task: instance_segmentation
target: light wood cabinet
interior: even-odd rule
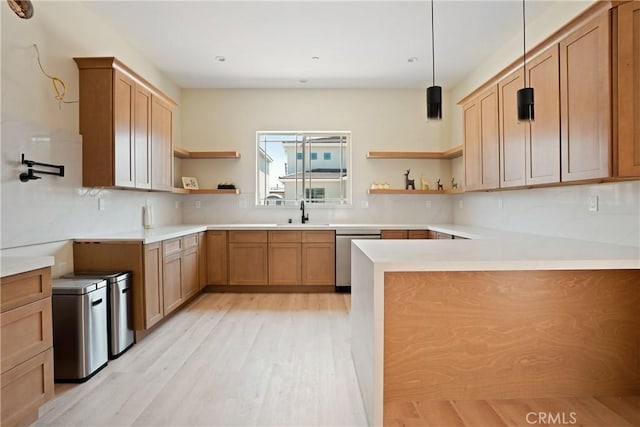
[[[198,235],[198,266],[199,274],[198,272],[199,288],[200,290],[204,288],[207,284],[207,232],[199,232]]]
[[[267,238],[267,231],[229,231],[228,233],[229,283],[231,285],[266,285],[268,282],[268,261]]]
[[[165,316],[174,310],[183,302],[181,286],[183,271],[182,253],[175,253],[171,255],[163,255],[163,275],[162,279],[163,299],[163,312]]]
[[[227,285],[228,283],[227,231],[214,230],[210,230],[206,232],[207,242],[207,284],[214,285]]]
[[[407,239],[408,237],[408,230],[381,230],[381,239]]]
[[[611,130],[610,121],[611,112],[610,69],[610,19],[608,12],[581,26],[560,42],[560,77],[561,99],[561,161],[562,181],[571,181],[610,177],[610,165]]]
[[[187,300],[200,291],[199,271],[199,262],[198,247],[196,246],[185,250],[182,257],[183,266],[181,280],[182,297],[185,302]]]
[[[0,280],[0,292],[3,298],[0,316],[0,333],[2,337],[0,356],[1,385],[0,398],[0,422],[3,426],[28,425],[38,419],[38,407],[54,396],[53,367],[53,344],[51,286],[51,268],[45,268],[5,277]]]
[[[335,285],[335,231],[302,231],[302,285]]]
[[[619,5],[617,11],[618,24],[617,29],[617,51],[618,55],[617,62],[617,148],[617,176],[624,177],[640,177],[640,2],[635,1]]]
[[[554,183],[560,182],[560,114],[559,47],[554,45],[527,63],[527,82],[529,86],[534,88],[535,104],[535,121],[521,124],[525,129],[525,184],[532,185]]]
[[[474,190],[494,189],[499,187],[499,169],[498,94],[498,86],[494,85],[463,106],[464,124],[464,149],[465,179],[465,191]]]
[[[430,230],[408,230],[408,238],[411,239],[428,239],[430,238],[429,231]]]
[[[143,262],[144,274],[142,278],[144,290],[140,298],[134,290],[134,302],[137,298],[142,300],[143,321],[144,329],[148,328],[154,325],[162,319],[164,311],[163,291],[162,287],[163,271],[163,264],[162,247],[161,243],[144,244],[144,258]],[[134,271],[134,284],[136,279]]]
[[[162,190],[169,191],[172,187],[172,113],[175,103],[137,74],[113,57],[97,58],[74,58],[80,72],[80,112],[80,132],[83,137],[83,187],[113,187]]]
[[[302,233],[298,231],[268,231],[268,285],[300,285],[302,282]]]
[[[199,291],[198,240],[198,233],[179,238],[163,241],[162,245],[163,249],[163,303],[165,316],[176,309]]]
[[[500,187],[502,188],[522,186],[526,184],[525,157],[525,126],[518,121],[517,110],[517,91],[523,87],[523,73],[520,68],[513,73],[501,80],[498,84],[499,101],[500,157]]]

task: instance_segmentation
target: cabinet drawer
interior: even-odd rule
[[[198,245],[198,235],[196,234],[193,234],[185,236],[182,239],[182,243],[183,249],[186,249],[199,246]]]
[[[6,371],[44,351],[52,346],[52,317],[51,298],[49,297],[6,312],[0,315],[1,332],[2,336],[1,349],[1,373]]]
[[[381,230],[381,239],[407,239],[408,237],[408,230]]]
[[[228,241],[231,243],[267,243],[267,231],[229,231],[228,236]]]
[[[307,242],[314,242],[323,243],[323,242],[330,243],[335,243],[335,231],[302,231],[302,241],[306,243]]]
[[[49,266],[45,268],[31,271],[23,273],[5,277],[0,280],[1,308],[2,312],[51,296],[51,270]]]
[[[0,424],[4,426],[12,426],[20,423],[35,412],[36,416],[38,407],[53,397],[54,393],[53,370],[53,349],[50,348],[1,375],[1,410],[2,416]]]
[[[268,239],[269,243],[276,242],[281,242],[285,243],[290,242],[294,243],[302,241],[302,233],[298,231],[268,231]]]
[[[409,230],[408,235],[409,239],[429,239],[429,231],[427,230]]]
[[[182,248],[183,240],[182,238],[175,238],[177,239],[166,240],[162,242],[163,254],[165,257],[173,254],[181,252]]]

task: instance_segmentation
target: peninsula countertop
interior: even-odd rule
[[[0,277],[5,277],[46,267],[54,266],[54,256],[26,256],[24,257],[14,256],[6,257],[4,256],[0,258]]]

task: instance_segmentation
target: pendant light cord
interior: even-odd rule
[[[522,8],[523,30],[523,62],[524,84],[525,89],[527,86],[526,79],[527,81],[526,70],[526,29],[525,8],[525,0],[523,0],[522,3]]]
[[[434,25],[433,0],[431,0],[431,33],[432,39],[431,37],[432,45],[432,86],[435,86],[435,51],[434,30]]]

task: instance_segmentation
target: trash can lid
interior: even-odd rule
[[[115,283],[130,277],[133,274],[129,271],[115,271],[117,272],[109,271],[82,271],[80,272],[70,273],[61,277],[73,279],[77,278],[98,279],[104,279],[111,283]]]
[[[52,280],[52,291],[54,295],[82,295],[105,287],[107,283],[106,280],[102,279],[82,278],[74,279],[61,278]]]

